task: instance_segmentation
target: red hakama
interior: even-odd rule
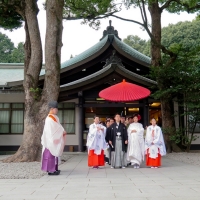
[[[104,156],[104,150],[102,150],[100,155],[96,155],[94,152],[94,150],[90,150],[89,152],[88,159],[88,166],[91,167],[103,166],[105,165]]]
[[[149,155],[149,149],[147,149],[146,160],[146,165],[149,166],[153,167],[157,167],[161,166],[161,157],[160,153],[158,153],[158,157],[154,159],[155,158],[150,158]]]

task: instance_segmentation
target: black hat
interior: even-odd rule
[[[49,102],[48,106],[50,107],[48,108],[58,108],[58,102],[56,101],[53,101]]]
[[[126,117],[124,114],[123,110],[121,113],[121,117]]]

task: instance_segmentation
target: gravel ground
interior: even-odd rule
[[[14,163],[2,163],[2,161],[1,160],[9,156],[0,156],[0,179],[37,179],[45,175],[47,173],[42,171],[41,170],[41,163],[39,162],[32,162]],[[61,158],[62,161],[61,164],[65,162],[70,159],[74,155],[64,154],[63,154]]]
[[[188,152],[175,153],[171,153],[166,155],[166,157],[171,159],[186,163],[193,164],[191,165],[196,165],[200,166],[200,151],[195,151],[197,152],[192,152],[186,153]]]

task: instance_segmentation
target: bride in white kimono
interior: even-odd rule
[[[134,122],[129,125],[128,132],[128,144],[127,157],[127,161],[131,163],[132,167],[133,165],[135,169],[140,167],[141,164],[144,159],[144,129],[141,123],[138,123],[138,120],[140,120],[140,115],[136,114],[133,116],[133,120]]]

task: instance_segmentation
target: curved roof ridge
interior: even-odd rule
[[[114,64],[109,64],[109,65],[94,73],[83,78],[71,82],[60,86],[60,88],[62,88],[72,86],[83,82],[89,80],[102,74],[109,70],[109,69],[113,67],[111,66]],[[139,75],[124,68],[123,66],[117,65],[118,68],[124,72],[132,76],[149,83],[153,84],[157,84],[157,82],[145,77],[141,75]]]
[[[145,81],[153,84],[157,84],[157,82],[148,78],[133,72],[121,66],[118,66],[121,70],[128,74],[132,74],[131,75]]]
[[[147,64],[151,64],[151,58],[143,54],[131,47],[125,43],[121,41],[116,37],[114,37],[114,39],[119,48],[120,48],[128,54],[133,57],[137,58],[137,59],[147,63]]]
[[[88,49],[84,51],[76,56],[66,61],[61,64],[61,69],[72,65],[81,61],[89,57],[99,51],[106,43],[108,39],[108,36],[107,36],[99,42],[94,45]]]
[[[83,78],[79,79],[75,81],[73,81],[69,83],[59,86],[61,87],[65,87],[80,83],[84,81],[95,77],[98,76],[106,71],[111,68],[111,65],[106,66],[105,68],[103,68],[100,70],[94,73]]]

